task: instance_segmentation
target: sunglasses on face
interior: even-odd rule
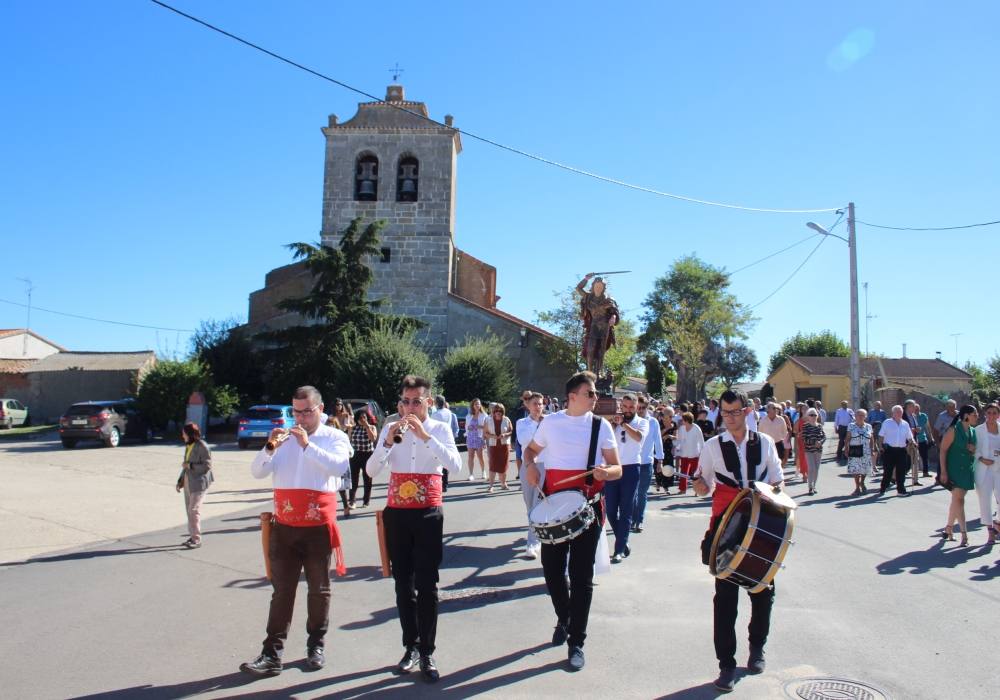
[[[293,408],[293,414],[299,416],[303,416],[308,415],[314,412],[319,406],[313,406],[309,408],[300,410]]]
[[[421,403],[425,402],[424,398],[407,399],[403,398],[404,399],[400,399],[400,403],[404,406],[409,407],[417,407],[421,405]]]
[[[587,390],[584,392],[578,392],[581,394],[585,394],[587,398],[596,398],[598,394],[596,390]]]

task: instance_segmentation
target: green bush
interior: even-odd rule
[[[478,398],[484,401],[508,401],[518,390],[514,364],[507,352],[507,344],[491,334],[481,337],[467,337],[463,344],[450,348],[446,354],[438,377],[441,390],[450,402],[467,401]]]
[[[145,376],[138,392],[137,401],[139,409],[156,428],[165,429],[171,420],[181,424],[185,418],[188,399],[193,392],[200,391],[205,394],[211,415],[228,416],[237,408],[239,399],[236,391],[228,386],[216,387],[207,366],[196,360],[162,360]]]
[[[372,398],[389,413],[395,412],[398,399],[400,382],[405,375],[414,374],[425,377],[434,382],[435,371],[431,359],[416,341],[414,331],[394,328],[387,322],[378,322],[373,329],[365,331],[351,331],[345,334],[344,341],[327,353],[329,373],[316,382],[328,403],[336,396],[344,398]]]

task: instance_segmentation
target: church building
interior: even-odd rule
[[[323,245],[338,246],[341,232],[356,218],[386,221],[380,237],[381,254],[370,262],[374,275],[368,297],[384,300],[383,310],[416,318],[427,324],[420,336],[432,356],[441,357],[449,347],[461,344],[468,336],[482,336],[487,330],[506,341],[517,371],[519,386],[560,396],[571,368],[549,366],[539,350],[539,343],[557,340],[548,332],[497,308],[496,268],[460,250],[455,244],[456,166],[463,144],[449,114],[442,124],[427,119],[429,114],[425,103],[406,100],[402,85],[389,85],[385,101],[360,103],[356,114],[344,123],[332,114],[322,132],[326,139],[321,238]],[[300,324],[301,317],[281,311],[276,305],[281,299],[304,295],[311,287],[311,277],[300,262],[274,269],[266,275],[264,288],[250,294],[248,327],[254,333]]]

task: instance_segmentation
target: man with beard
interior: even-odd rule
[[[621,400],[621,413],[614,416],[614,427],[617,445],[621,461],[622,479],[609,482],[605,487],[605,499],[607,507],[607,516],[615,535],[615,544],[611,562],[620,563],[630,555],[629,538],[632,527],[632,521],[635,498],[640,476],[640,453],[642,445],[649,434],[650,429],[649,420],[636,415],[636,397],[627,393]]]

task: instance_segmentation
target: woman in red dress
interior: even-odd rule
[[[495,479],[499,475],[500,489],[509,490],[506,473],[509,463],[510,442],[513,429],[511,421],[505,414],[505,407],[500,403],[494,403],[491,412],[491,417],[485,422],[484,431],[488,446],[489,478],[488,492],[493,492]]]

